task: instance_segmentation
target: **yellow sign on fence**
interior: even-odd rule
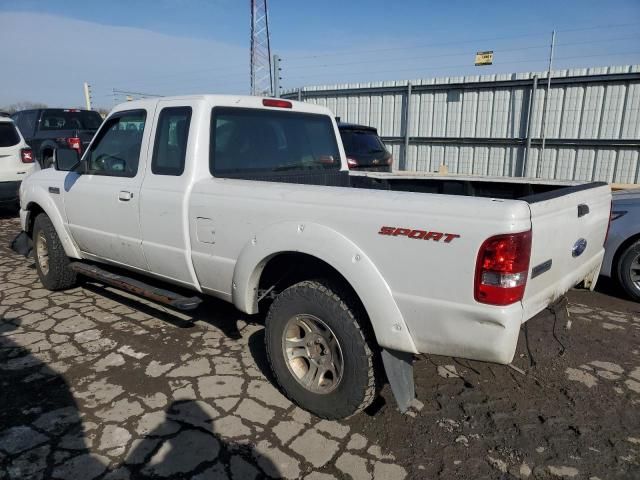
[[[487,65],[491,65],[493,61],[493,51],[485,51],[483,52],[477,52],[475,58],[475,65],[478,66]]]

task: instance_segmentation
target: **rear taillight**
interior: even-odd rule
[[[33,152],[31,148],[24,148],[22,149],[21,150],[21,159],[22,163],[34,163]]]
[[[531,250],[531,230],[522,233],[500,235],[489,238],[482,245],[478,253],[475,278],[474,296],[477,302],[495,305],[508,305],[520,301],[523,297],[527,280]]]
[[[352,158],[347,157],[347,163],[349,168],[356,167],[358,166],[358,161]]]
[[[76,137],[68,137],[70,138],[66,138],[66,142],[69,148],[72,149],[76,150],[81,155],[82,145],[80,138]]]

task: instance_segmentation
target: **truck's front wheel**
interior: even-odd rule
[[[297,405],[323,418],[334,419],[349,417],[367,407],[372,401],[376,391],[372,347],[356,317],[356,309],[348,303],[347,295],[341,296],[325,282],[315,281],[303,281],[288,288],[277,297],[271,306],[266,321],[266,350],[273,373],[282,390]]]
[[[33,233],[34,254],[36,262],[36,269],[40,280],[44,287],[50,290],[60,290],[68,288],[72,286],[76,283],[76,273],[69,268],[69,259],[66,254],[49,216],[41,212],[36,218],[34,222]]]

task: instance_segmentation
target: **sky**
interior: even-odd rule
[[[640,0],[562,0],[512,1],[342,0],[304,1],[296,0],[270,0],[269,13],[272,52],[282,57],[282,86],[287,89],[316,85],[546,70],[552,29],[557,30],[554,69],[564,68],[640,64]],[[82,82],[90,83],[94,105],[109,108],[124,99],[124,94],[114,94],[114,90],[160,95],[199,93],[249,93],[250,1],[241,0],[0,0],[0,107],[19,101],[43,102],[51,106],[83,106]],[[474,67],[475,51],[494,50],[493,66]]]

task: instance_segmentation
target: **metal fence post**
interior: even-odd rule
[[[411,104],[412,86],[411,82],[407,82],[407,86],[405,116],[404,149],[402,160],[403,160],[400,170],[407,170],[408,160],[408,151],[409,143],[411,112]]]
[[[298,101],[302,101],[302,88],[298,88],[298,93],[297,91],[298,98],[297,96]]]
[[[526,137],[526,146],[524,158],[520,177],[524,177],[526,174],[526,168],[528,163],[531,146],[532,132],[532,126],[531,122],[532,118],[533,110],[536,100],[537,87],[538,83],[538,76],[534,74],[533,82],[529,98],[529,102],[527,118]]]

